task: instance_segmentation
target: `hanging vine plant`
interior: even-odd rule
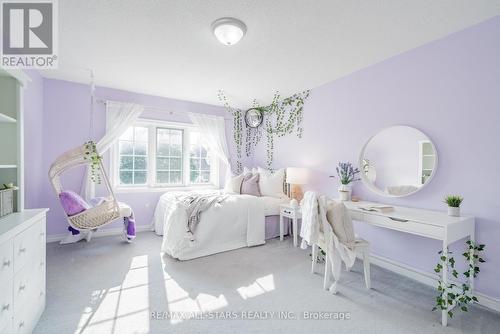
[[[100,185],[101,181],[101,176],[100,169],[102,158],[102,156],[97,152],[96,145],[94,141],[89,141],[84,144],[85,150],[84,160],[90,160],[91,174],[91,181]]]
[[[293,95],[281,100],[280,92],[275,92],[271,104],[267,106],[260,106],[256,100],[253,101],[253,108],[262,112],[264,119],[263,125],[266,136],[266,164],[268,169],[272,169],[274,157],[274,141],[275,137],[282,137],[295,132],[298,138],[302,138],[303,129],[301,125],[303,118],[303,109],[305,101],[309,96],[310,91],[308,90]],[[230,113],[233,115],[233,124],[234,132],[233,136],[237,153],[237,171],[241,172],[241,158],[243,139],[242,128],[243,130],[243,112],[239,109],[232,108],[229,103],[223,91],[219,90],[219,99]],[[253,148],[255,148],[262,138],[262,127],[252,128],[246,125],[245,128],[245,152],[247,157],[251,156]]]

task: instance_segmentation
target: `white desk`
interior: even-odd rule
[[[358,202],[344,202],[350,212],[352,219],[366,223],[371,225],[394,230],[430,238],[442,241],[443,252],[446,253],[448,246],[454,242],[466,238],[470,238],[473,242],[475,238],[475,218],[471,216],[453,217],[448,216],[446,212],[442,212],[394,206],[394,211],[387,213],[368,211],[363,210],[359,207],[382,203]],[[448,318],[447,310],[442,310],[442,325],[446,327]],[[446,284],[448,283],[447,270],[442,270],[442,281]],[[474,287],[474,280],[471,276],[471,291]]]

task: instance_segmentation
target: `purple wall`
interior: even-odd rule
[[[464,196],[463,212],[477,217],[477,239],[487,245],[485,257],[488,262],[484,264],[477,285],[478,291],[500,299],[498,280],[500,276],[500,183],[498,173],[500,162],[498,148],[500,141],[500,16],[484,23],[405,53],[335,81],[314,89],[305,105],[303,139],[289,136],[275,140],[275,167],[306,166],[315,171],[314,180],[309,187],[336,197],[337,180],[328,178],[339,161],[357,162],[359,152],[367,139],[381,129],[393,125],[409,125],[421,130],[435,143],[439,157],[439,164],[435,178],[427,187],[416,194],[402,199],[389,199],[373,194],[360,183],[356,184],[354,193],[364,199],[427,209],[446,210],[442,200],[445,195],[457,193]],[[358,233],[371,242],[373,253],[431,272],[437,260],[437,252],[441,246],[439,242],[358,224],[356,228]],[[256,165],[265,165],[265,145],[260,145],[254,161]],[[457,258],[463,246],[459,245],[456,254]]]
[[[26,118],[30,119],[26,127],[26,165],[27,207],[49,207],[47,233],[51,235],[65,233],[67,226],[63,213],[50,185],[47,174],[50,165],[54,159],[65,151],[82,144],[89,139],[89,125],[90,113],[89,86],[64,81],[39,78],[36,72],[32,75],[35,79],[28,89]],[[128,102],[132,102],[178,112],[192,112],[212,114],[228,117],[224,109],[220,107],[139,94],[107,88],[99,87],[95,90],[97,98]],[[117,194],[118,199],[131,205],[135,212],[138,225],[149,225],[152,221],[153,214],[160,192],[148,192],[146,193],[123,193]],[[105,130],[105,106],[100,104],[95,106],[94,117],[95,138],[101,138]],[[161,111],[145,111],[143,117],[147,118],[189,122],[187,115],[177,114],[171,115]],[[70,172],[69,177],[63,178],[63,185],[68,189],[80,191],[82,171]],[[232,133],[232,122],[226,122],[228,135]],[[224,182],[224,171],[222,167],[220,181]],[[120,223],[115,223],[106,227],[116,227]],[[43,97],[40,93],[42,84],[43,79]],[[43,103],[43,118],[40,110]]]

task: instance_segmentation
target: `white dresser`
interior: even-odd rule
[[[0,333],[31,333],[39,319],[45,307],[46,262],[46,215],[47,209],[29,209],[0,218]]]

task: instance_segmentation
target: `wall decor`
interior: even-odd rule
[[[282,99],[278,91],[274,95],[271,104],[267,106],[260,106],[256,100],[253,101],[253,107],[246,112],[252,110],[252,118],[256,118],[252,124],[248,124],[247,118],[245,113],[245,138],[246,156],[252,156],[252,150],[259,142],[262,136],[261,125],[263,121],[263,126],[266,137],[266,167],[271,170],[274,157],[274,141],[275,137],[282,137],[295,132],[298,138],[302,137],[303,129],[301,125],[303,118],[303,109],[305,101],[309,96],[311,91],[307,90]],[[234,135],[233,136],[237,152],[237,171],[240,172],[241,168],[241,148],[243,140],[242,127],[242,113],[241,109],[232,108],[229,103],[227,98],[222,90],[219,90],[218,98],[233,116]],[[262,114],[262,118],[257,118],[258,111]]]

